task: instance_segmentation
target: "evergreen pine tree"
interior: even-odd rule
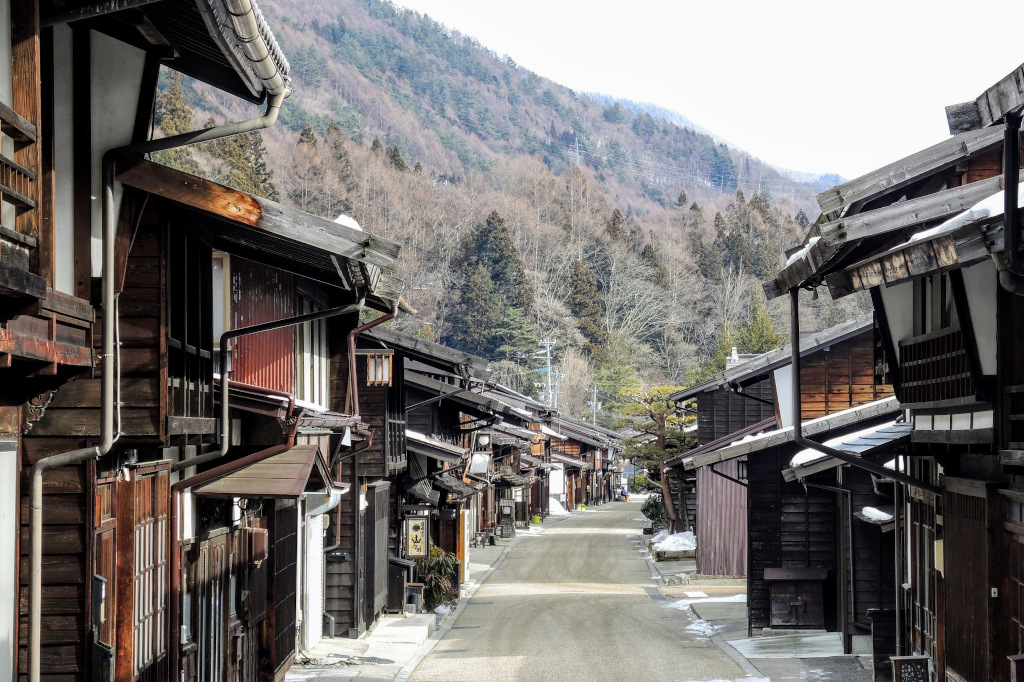
[[[597,278],[580,260],[574,260],[571,265],[569,275],[571,292],[567,302],[568,308],[577,321],[581,332],[588,342],[587,349],[595,364],[600,364],[606,360],[604,349],[608,336],[603,324],[604,313],[603,302],[598,291]]]
[[[405,171],[409,169],[408,165],[404,159],[398,146],[396,145],[390,145],[386,151],[386,157],[392,166],[399,171]]]
[[[681,190],[676,201],[676,207],[681,208],[685,207],[688,200],[685,190]]]
[[[755,289],[753,292],[747,318],[736,340],[740,352],[751,353],[763,353],[778,348],[784,343],[786,336],[785,332],[777,328],[771,319],[763,293]]]
[[[380,156],[384,151],[383,145],[378,137],[375,137],[372,142],[370,149],[373,154]]]
[[[320,152],[317,135],[311,126],[307,124],[301,131],[293,152],[289,171],[287,195],[294,205],[304,211],[326,217],[335,218],[324,214],[323,187],[324,163]]]
[[[606,231],[609,237],[613,241],[625,241],[627,236],[627,229],[625,217],[619,209],[615,208],[605,225]]]
[[[167,71],[165,78],[165,87],[156,94],[154,119],[157,126],[165,136],[170,136],[185,133],[195,129],[192,110],[185,98],[180,74],[175,71]],[[153,153],[153,161],[190,173],[198,173],[199,167],[191,147],[185,146]]]
[[[656,249],[652,243],[646,243],[641,251],[640,258],[645,265],[651,269],[651,273],[650,281],[656,285],[665,289],[669,289],[670,287],[666,271],[659,257]]]
[[[326,129],[322,146],[322,156],[324,167],[324,180],[323,184],[325,211],[327,217],[336,218],[339,214],[351,212],[353,207],[352,197],[357,186],[349,154],[345,144],[344,135],[337,123],[332,121]]]

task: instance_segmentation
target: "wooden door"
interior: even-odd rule
[[[947,680],[996,680],[989,664],[989,601],[987,499],[985,485],[963,479],[946,479],[943,497],[944,562],[945,566],[944,597],[945,647]]]
[[[366,605],[366,624],[368,628],[376,619],[377,615],[383,612],[387,601],[389,491],[390,485],[387,481],[369,485],[366,493],[368,506],[365,517],[367,522],[365,564],[365,577],[367,586]]]
[[[196,551],[193,572],[194,599],[193,604],[193,620],[196,635],[197,653],[196,671],[198,680],[205,682],[223,682],[225,678],[226,656],[229,640],[228,569],[229,565],[228,538],[227,532],[200,542]]]

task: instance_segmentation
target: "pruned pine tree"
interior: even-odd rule
[[[683,430],[684,419],[677,415],[675,403],[669,398],[682,388],[677,386],[662,385],[643,388],[626,389],[621,393],[628,403],[623,411],[625,416],[618,428],[639,434],[625,441],[624,456],[631,459],[636,466],[646,469],[649,480],[657,481],[660,485],[669,520],[669,533],[691,530],[688,514],[677,511],[677,492],[671,489],[669,478],[664,472],[664,461],[688,448],[691,439]]]

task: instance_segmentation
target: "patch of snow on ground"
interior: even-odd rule
[[[695,550],[697,545],[695,537],[692,531],[687,531],[683,533],[678,533],[671,535],[667,535],[664,530],[663,532],[654,537],[654,549],[665,552],[672,551],[676,551]],[[665,533],[665,537],[660,540],[662,533]]]
[[[443,604],[438,606],[434,609],[434,614],[445,615],[451,612],[451,607],[447,605]]]
[[[708,622],[702,619],[698,619],[685,629],[689,632],[692,632],[707,637],[711,637],[717,634],[717,633],[722,626],[715,626]]]
[[[689,610],[691,603],[745,603],[748,597],[744,594],[731,595],[733,596],[723,597],[687,598],[678,600],[668,604],[669,607],[681,610]]]
[[[662,530],[652,538],[652,542],[656,544],[665,541],[669,536],[668,530]]]
[[[551,497],[549,501],[549,516],[568,516],[570,514],[559,501],[557,498]]]

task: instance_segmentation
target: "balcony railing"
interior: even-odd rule
[[[903,380],[903,400],[905,404],[927,403],[972,398],[976,395],[976,388],[970,367],[962,331],[955,326],[900,342],[901,371]]]
[[[37,208],[37,176],[35,171],[20,164],[0,153],[0,195],[4,203],[13,205],[18,213]],[[36,129],[34,125],[5,104],[0,103],[0,132],[12,139],[16,151],[36,142]]]

